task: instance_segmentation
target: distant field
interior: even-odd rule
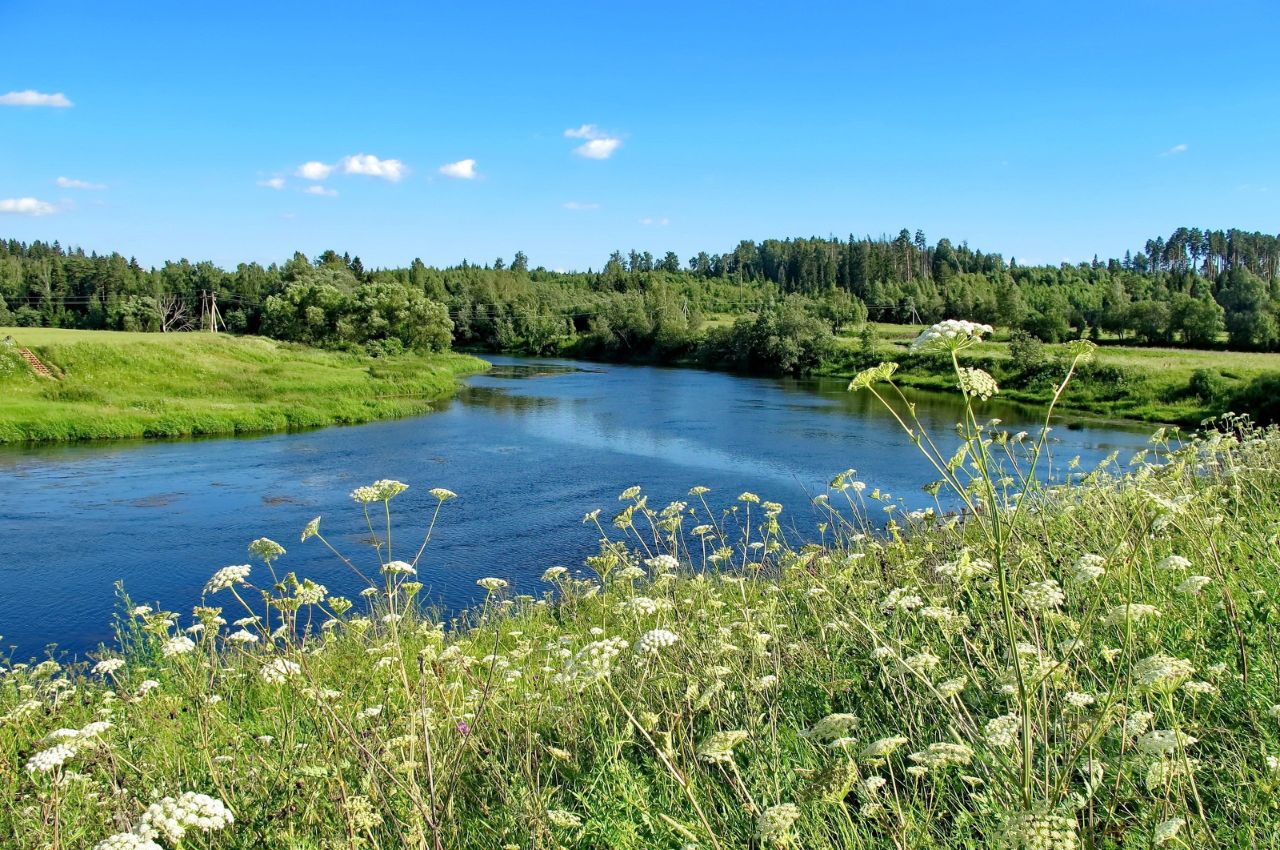
[[[29,348],[60,377],[57,381],[36,376],[11,348],[0,349],[0,442],[137,437],[165,437],[272,431],[367,421],[416,413],[455,390],[457,376],[484,370],[484,362],[462,354],[406,355],[382,359],[314,349],[262,338],[193,333],[159,334],[0,327],[0,339],[11,335],[18,346]]]
[[[1091,387],[1080,384],[1069,390],[1063,401],[1064,407],[1096,415],[1136,419],[1154,422],[1193,424],[1217,412],[1210,402],[1190,396],[1187,390],[1194,372],[1204,369],[1221,379],[1225,392],[1235,391],[1260,375],[1280,373],[1280,354],[1150,347],[1117,344],[1103,340],[1094,358],[1099,365],[1117,367],[1126,373],[1122,387]],[[907,355],[908,345],[926,326],[872,323],[885,360]],[[989,358],[999,363],[1009,360],[1008,333],[999,329],[992,339],[969,350],[968,356]],[[901,375],[902,382],[920,387],[949,386],[952,378],[908,370]],[[1035,403],[1048,400],[1045,392],[1007,389],[1008,398]],[[858,344],[856,331],[837,338],[850,353]]]

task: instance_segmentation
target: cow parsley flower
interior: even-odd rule
[[[227,566],[220,569],[210,578],[204,589],[204,594],[213,594],[220,590],[229,588],[235,585],[244,583],[251,571],[251,565],[239,565]]]
[[[780,846],[790,844],[792,836],[790,831],[800,816],[800,810],[793,804],[785,803],[768,807],[761,815],[758,823],[757,834],[763,844],[775,846]]]
[[[74,745],[62,744],[57,744],[52,747],[39,752],[32,756],[26,763],[26,770],[31,773],[47,773],[59,768],[69,759],[75,755],[76,751]]]
[[[679,641],[679,636],[674,632],[661,628],[657,628],[647,632],[641,636],[636,645],[636,651],[642,655],[655,655],[663,649],[671,646]]]
[[[1179,571],[1187,569],[1191,566],[1191,561],[1183,556],[1177,555],[1169,555],[1158,562],[1155,566],[1159,569],[1167,571]]]
[[[234,816],[221,800],[203,794],[185,792],[177,797],[166,797],[148,807],[135,830],[140,835],[147,839],[166,838],[175,844],[181,842],[187,831],[193,829],[205,832],[220,830],[234,822]]]
[[[847,736],[852,729],[859,723],[859,719],[856,715],[849,713],[833,713],[825,716],[808,729],[800,733],[802,737],[820,741],[828,741]]]
[[[910,345],[911,351],[932,351],[957,352],[980,342],[983,335],[993,333],[993,329],[990,325],[963,320],[952,319],[937,323],[921,332]]]
[[[457,494],[452,491],[445,488],[436,487],[429,490],[429,494],[441,502],[443,502],[457,497]]]
[[[889,736],[877,740],[865,746],[861,752],[861,757],[865,760],[872,762],[877,762],[885,759],[900,747],[908,743],[908,738],[900,736]]]
[[[491,577],[488,577],[477,580],[476,584],[492,593],[502,589],[508,586],[508,582],[500,578]]]
[[[1139,688],[1145,691],[1170,693],[1178,688],[1194,674],[1196,669],[1190,661],[1169,656],[1161,653],[1141,660],[1134,665],[1133,676]]]
[[[645,564],[655,573],[669,572],[677,570],[679,566],[678,560],[672,556],[667,554],[662,554],[645,560]]]
[[[1181,594],[1188,595],[1196,595],[1213,580],[1209,577],[1200,575],[1192,575],[1183,581],[1176,587],[1176,591]]]
[[[230,633],[226,638],[227,641],[246,645],[258,642],[259,636],[246,629],[242,628],[237,631]]]
[[[92,850],[165,850],[160,845],[149,839],[132,832],[114,834],[94,845]]]
[[[1105,559],[1095,554],[1086,553],[1080,557],[1074,566],[1070,577],[1070,581],[1077,584],[1087,584],[1095,582],[1105,574]]]
[[[1172,818],[1157,824],[1153,832],[1152,843],[1157,846],[1162,845],[1174,839],[1185,823],[1185,820],[1181,818]]]
[[[1060,607],[1065,600],[1065,595],[1055,579],[1046,579],[1041,581],[1033,582],[1023,587],[1018,593],[1029,610],[1044,611]]]
[[[1015,850],[1075,850],[1079,847],[1078,826],[1074,818],[1062,815],[1039,812],[1019,812],[1010,816],[1003,827],[1000,846]]]
[[[96,663],[92,669],[92,673],[100,675],[108,675],[116,672],[124,667],[126,663],[123,659],[117,658],[107,658]]]
[[[999,748],[1010,748],[1017,745],[1021,730],[1021,720],[1018,714],[1011,713],[993,718],[984,725],[984,737],[989,746]]]
[[[748,738],[748,732],[741,730],[727,730],[713,733],[701,743],[697,750],[697,758],[702,761],[710,763],[728,763],[733,761],[733,749]]]
[[[161,648],[163,657],[172,657],[188,653],[195,649],[195,643],[190,638],[183,636],[178,636],[165,641]]]
[[[296,663],[280,657],[267,663],[260,669],[259,674],[264,681],[274,684],[282,683],[290,677],[301,673],[301,667]]]
[[[979,398],[984,401],[999,393],[998,384],[990,374],[981,369],[966,367],[962,367],[959,372],[959,383],[961,391],[967,396]]]
[[[1181,749],[1189,747],[1199,741],[1195,737],[1173,730],[1153,730],[1139,737],[1136,744],[1139,751],[1150,756],[1159,756],[1170,755]]]
[[[281,545],[270,539],[265,537],[261,537],[251,542],[248,547],[249,552],[256,555],[265,561],[269,562],[285,554],[286,550]]]
[[[371,485],[359,487],[352,491],[350,495],[352,499],[358,503],[366,505],[376,502],[385,502],[408,489],[408,485],[395,480],[383,479],[375,482]]]
[[[1121,625],[1128,621],[1136,624],[1148,619],[1160,616],[1160,610],[1152,605],[1140,603],[1127,603],[1110,608],[1103,620],[1104,625]]]

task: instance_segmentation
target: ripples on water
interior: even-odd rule
[[[656,507],[683,496],[693,484],[711,487],[711,506],[727,505],[744,489],[785,504],[785,517],[802,531],[814,525],[808,501],[837,472],[853,466],[861,479],[923,507],[931,503],[919,488],[936,476],[871,396],[844,392],[844,381],[752,379],[699,371],[495,358],[492,372],[476,377],[433,413],[407,419],[260,437],[0,449],[0,473],[8,485],[0,513],[0,634],[24,659],[51,642],[78,653],[110,638],[114,582],[121,579],[134,599],[189,613],[209,575],[220,566],[249,561],[245,545],[260,535],[279,540],[289,551],[279,565],[349,595],[362,588],[316,541],[298,544],[298,531],[318,513],[332,543],[371,562],[367,526],[346,493],[377,478],[397,478],[413,485],[394,501],[397,540],[416,546],[435,503],[426,490],[446,486],[461,497],[446,504],[420,573],[438,601],[453,609],[477,600],[476,578],[492,575],[510,579],[517,592],[541,593],[538,577],[550,565],[576,566],[595,549],[595,534],[579,520],[597,506],[609,515],[621,490],[640,483]],[[1084,423],[1055,431],[1057,459],[1080,455],[1086,467],[1114,450],[1135,451],[1146,445],[1147,430]],[[958,397],[917,395],[920,417],[935,435],[951,435],[962,410]],[[990,402],[983,410],[1013,430],[1036,430],[1034,411]]]

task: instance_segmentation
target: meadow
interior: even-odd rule
[[[1280,651],[1275,642],[1280,493],[1280,434],[1230,417],[1195,437],[1159,430],[1148,451],[1086,469],[1059,457],[1068,479],[1044,481],[1051,443],[1044,434],[1008,433],[982,416],[982,401],[1001,391],[990,374],[967,364],[982,346],[983,326],[942,322],[915,343],[953,363],[954,387],[968,399],[959,452],[940,455],[898,391],[892,362],[860,372],[850,386],[887,404],[939,475],[925,495],[895,496],[845,470],[815,502],[826,513],[813,544],[793,541],[785,507],[758,493],[714,493],[695,485],[684,500],[657,506],[635,485],[582,520],[600,549],[581,566],[549,568],[538,587],[514,587],[501,574],[480,580],[485,603],[448,620],[421,602],[432,579],[431,541],[449,532],[450,491],[435,488],[429,516],[400,516],[395,498],[410,485],[383,479],[350,493],[368,523],[369,549],[350,550],[315,517],[292,541],[246,540],[246,564],[210,567],[210,580],[190,613],[159,610],[122,592],[118,642],[85,661],[8,662],[0,680],[0,831],[14,848],[620,848],[1115,848],[1272,846],[1280,817]],[[323,546],[369,583],[359,599],[340,598],[288,567],[293,546]],[[1084,343],[1071,346],[1055,398],[1094,352]],[[961,515],[926,506],[945,489],[966,506]]]
[[[1062,401],[1062,409],[1090,416],[1192,426],[1227,411],[1244,412],[1244,407],[1257,406],[1256,413],[1264,413],[1260,399],[1247,406],[1240,396],[1254,380],[1280,375],[1280,357],[1273,353],[1139,346],[1104,338],[1086,372],[1077,376],[1071,392]],[[903,367],[898,376],[901,383],[919,388],[945,390],[953,383],[949,362],[909,357],[909,344],[926,326],[869,322],[874,336],[873,359],[903,359]],[[973,348],[971,355],[1001,379],[1011,378],[1028,366],[1011,351],[1009,331],[1002,329]],[[1009,399],[1034,404],[1047,404],[1055,388],[1053,363],[1045,362],[1041,375],[1018,386],[1004,379],[1001,393]],[[818,370],[821,374],[848,375],[865,359],[858,328],[837,337],[839,351]]]
[[[0,344],[0,443],[135,437],[177,437],[289,430],[335,424],[347,424],[418,413],[455,391],[458,377],[486,369],[485,362],[460,354],[401,354],[382,358],[325,350],[263,338],[194,333],[166,334],[31,328],[0,328],[0,340],[11,336],[17,346],[30,348],[57,376],[56,380],[39,377],[18,357],[15,345]]]

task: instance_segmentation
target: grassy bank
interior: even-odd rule
[[[430,491],[440,509],[401,521],[399,482],[378,482],[351,494],[370,519],[374,548],[341,554],[374,581],[363,598],[347,601],[288,571],[293,546],[345,546],[326,539],[318,518],[285,548],[264,538],[248,545],[254,564],[215,571],[193,615],[125,606],[118,645],[104,650],[91,666],[12,665],[0,679],[0,831],[14,848],[83,847],[122,847],[295,848],[605,848],[806,848],[1114,848],[1271,846],[1280,818],[1280,650],[1274,640],[1280,523],[1280,433],[1233,427],[1181,445],[1155,439],[1150,457],[1108,462],[1068,486],[1043,487],[1033,473],[1047,444],[983,424],[977,400],[962,427],[967,453],[934,459],[947,489],[974,507],[965,522],[905,506],[844,472],[815,504],[826,513],[818,546],[789,540],[785,509],[753,494],[713,494],[700,487],[663,509],[632,487],[612,510],[585,518],[601,549],[581,570],[549,569],[539,584],[484,579],[485,604],[446,627],[416,603],[433,574],[428,538],[449,533],[450,492]],[[861,377],[863,390],[894,398],[883,372]]]
[[[485,369],[483,361],[459,354],[405,355],[379,359],[314,349],[262,338],[203,334],[155,334],[0,327],[0,338],[11,335],[19,346],[30,348],[58,377],[57,381],[36,376],[11,348],[0,348],[0,442],[46,441],[133,437],[168,437],[259,432],[353,423],[418,413],[455,390],[457,377]]]
[[[1280,354],[1131,346],[1104,341],[1087,370],[1074,381],[1060,408],[1093,416],[1194,426],[1206,418],[1230,411],[1260,413],[1236,397],[1252,382],[1266,376],[1280,376]],[[925,326],[872,323],[876,342],[872,357],[860,357],[860,341],[853,333],[839,337],[839,353],[819,370],[821,374],[848,376],[872,361],[893,360],[904,364],[897,377],[902,384],[924,389],[951,390],[955,385],[949,362],[912,356],[907,347]],[[1002,397],[1042,406],[1052,400],[1055,371],[1050,363],[1043,380],[1030,379],[1020,386],[1013,378],[1028,365],[1011,357],[1008,333],[1000,332],[975,347],[969,355],[1000,379]],[[1045,346],[1045,357],[1051,358],[1057,346]]]

